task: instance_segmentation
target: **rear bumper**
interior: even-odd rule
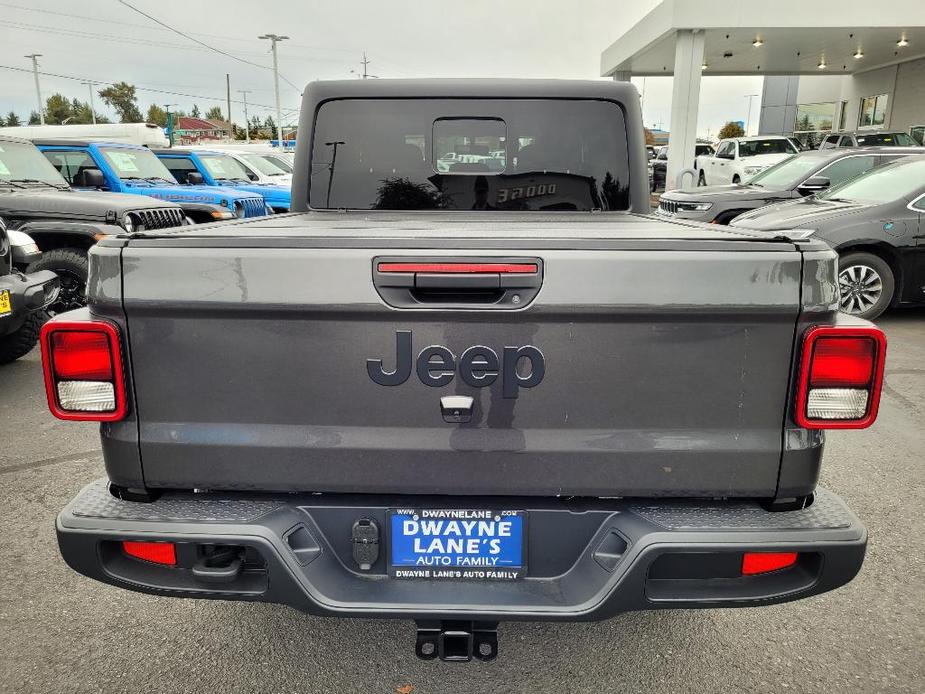
[[[862,566],[867,530],[836,495],[819,488],[814,504],[803,510],[771,513],[751,502],[514,499],[489,499],[490,507],[528,510],[528,571],[525,580],[484,582],[409,580],[388,578],[388,537],[381,537],[379,555],[369,571],[360,571],[352,558],[351,527],[358,518],[371,518],[384,528],[386,511],[395,507],[479,507],[474,498],[392,498],[328,495],[166,494],[153,503],[123,501],[112,497],[104,479],[87,486],[59,515],[56,526],[61,553],[71,568],[92,578],[124,588],[162,595],[275,602],[320,615],[483,620],[599,620],[627,611],[666,608],[746,606],[790,601],[830,590],[849,582]],[[245,567],[234,579],[224,583],[202,582],[184,565],[204,545],[229,545],[244,548]],[[164,567],[130,557],[121,552],[120,540],[175,541],[179,567]],[[741,554],[747,551],[800,553],[795,565],[764,575],[740,576]]]
[[[25,274],[16,273],[0,277],[0,291],[6,290],[10,292],[10,300],[13,312],[0,319],[0,336],[14,332],[22,325],[28,315],[45,307],[56,298],[59,286],[57,275],[50,271],[44,270]]]

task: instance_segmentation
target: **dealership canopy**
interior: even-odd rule
[[[810,3],[801,0],[665,0],[601,53],[601,75],[627,81],[633,76],[674,75],[671,114],[668,181],[675,181],[677,173],[693,165],[701,75],[852,74],[907,60],[925,52],[925,0],[884,0],[878,3],[858,0],[843,0],[835,5]]]

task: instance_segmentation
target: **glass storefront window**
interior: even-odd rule
[[[859,122],[858,128],[871,128],[882,127],[885,123],[885,119],[888,100],[887,94],[866,97],[861,99]]]
[[[800,142],[801,146],[811,149],[817,148],[822,139],[832,130],[835,117],[837,104],[833,102],[824,102],[820,103],[799,104],[797,108],[793,131],[794,137]]]

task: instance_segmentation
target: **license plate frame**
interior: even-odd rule
[[[389,577],[397,579],[484,581],[518,581],[527,575],[528,515],[525,510],[503,509],[423,508],[389,509],[386,518],[386,561]],[[472,549],[466,542],[473,539],[480,543],[477,553],[447,551],[434,553],[431,558],[435,563],[423,565],[408,562],[421,556],[427,560],[427,553],[415,552],[414,538],[462,541],[465,548]],[[402,531],[406,529],[402,524],[413,519],[419,526],[422,521],[444,521],[443,531],[437,534],[414,533],[410,535]],[[500,541],[496,564],[488,564],[493,556],[490,552],[492,539]],[[511,524],[511,536],[499,535],[505,522]],[[447,524],[454,520],[463,535],[456,534]],[[486,520],[494,530],[492,535],[484,534]],[[462,526],[463,522],[474,522],[476,526]],[[444,546],[444,549],[456,549],[458,544],[454,547]]]
[[[10,291],[6,289],[0,290],[0,318],[8,316],[12,314],[12,303]]]

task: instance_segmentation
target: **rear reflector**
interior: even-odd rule
[[[804,339],[799,378],[795,418],[798,425],[809,429],[840,428],[866,428],[876,419],[882,384],[886,347],[885,335],[876,327],[850,327],[825,326],[812,329]]]
[[[444,274],[477,273],[524,274],[533,274],[538,272],[538,266],[534,263],[398,263],[388,263],[384,262],[378,264],[377,268],[380,273],[423,273]]]
[[[116,421],[125,417],[126,407],[123,366],[119,333],[113,324],[102,321],[66,321],[52,320],[44,325],[41,334],[41,345],[47,397],[51,412],[59,419],[93,421]]]
[[[157,564],[175,566],[176,564],[176,553],[174,543],[164,542],[155,542],[123,541],[122,545],[124,552],[130,556]]]
[[[798,556],[796,552],[780,553],[756,552],[748,552],[743,554],[741,575],[753,575],[767,573],[775,571],[791,566],[795,564]]]

